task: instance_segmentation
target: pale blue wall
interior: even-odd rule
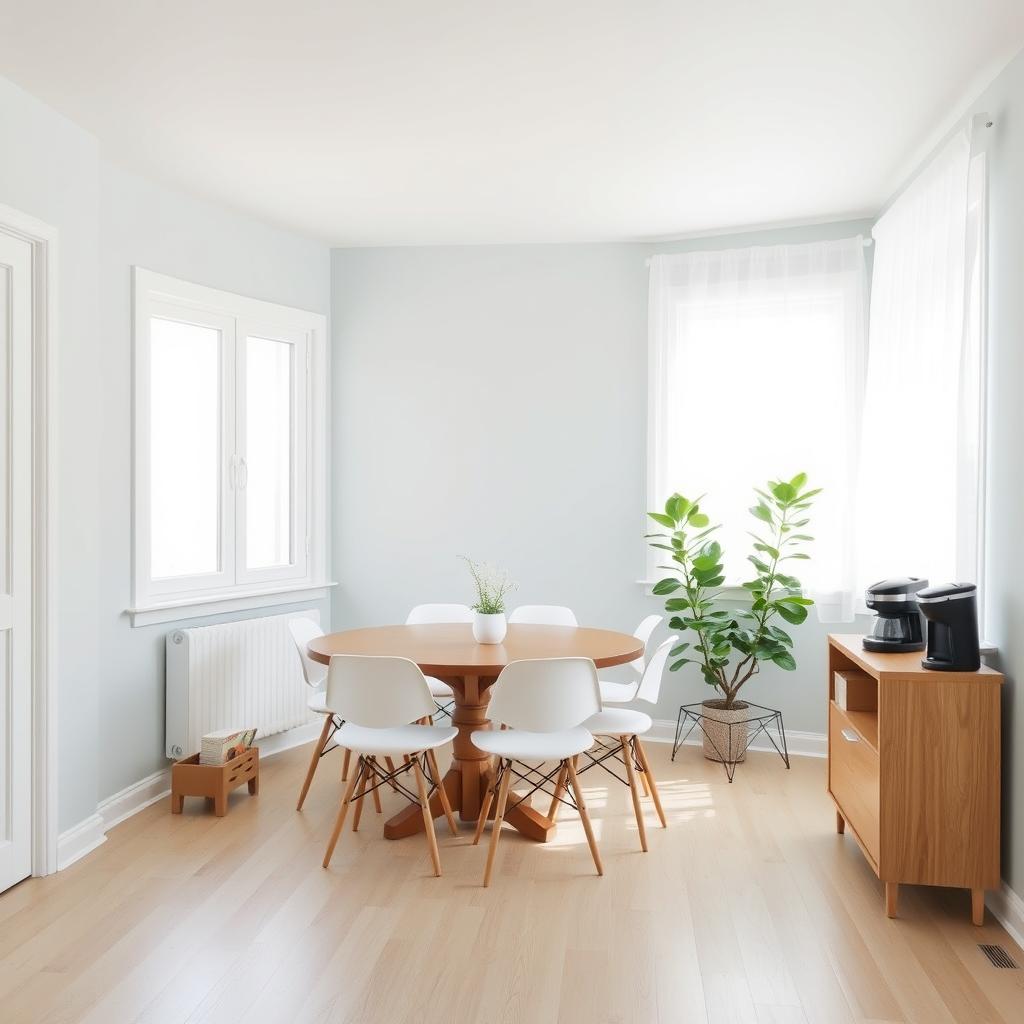
[[[648,255],[665,252],[846,237],[869,232],[870,223],[859,221],[651,245],[621,244],[345,249],[333,253],[335,564],[335,622],[342,626],[402,621],[411,604],[428,601],[467,601],[470,581],[457,555],[466,553],[507,566],[521,583],[515,603],[568,603],[585,623],[631,631],[644,615],[662,608],[636,581],[644,574]],[[797,631],[797,673],[767,668],[747,687],[751,699],[783,709],[789,729],[825,732],[825,627],[813,620]],[[674,719],[679,703],[704,698],[706,687],[691,668],[667,677],[657,716]],[[728,415],[728,382],[724,382],[722,415]]]

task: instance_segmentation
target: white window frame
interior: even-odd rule
[[[214,289],[133,267],[133,599],[129,613],[135,626],[321,598],[333,584],[327,578],[326,497],[326,401],[327,361],[326,316]],[[151,576],[150,358],[150,321],[160,317],[212,327],[221,333],[221,409],[220,568],[215,574],[155,580]],[[245,532],[244,484],[247,476],[245,436],[245,366],[247,337],[263,337],[292,345],[292,560],[288,565],[254,569],[244,568]]]

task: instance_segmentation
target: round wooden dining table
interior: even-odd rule
[[[472,732],[491,727],[487,715],[491,686],[507,663],[525,658],[590,657],[599,669],[624,664],[642,657],[644,645],[632,635],[592,628],[518,624],[510,624],[503,644],[493,645],[476,643],[470,623],[402,625],[366,628],[324,635],[308,643],[311,658],[326,665],[334,655],[387,655],[413,660],[425,674],[441,679],[452,687],[455,702],[452,723],[458,732],[453,741],[452,765],[442,781],[452,807],[464,822],[477,821],[492,759],[472,743]],[[551,836],[556,824],[524,800],[506,814],[505,821],[530,838],[543,843]],[[406,837],[424,828],[420,806],[411,805],[385,822],[384,835],[391,839]],[[435,818],[444,812],[436,792],[430,802]]]

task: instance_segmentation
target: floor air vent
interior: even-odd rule
[[[1017,965],[1004,948],[1000,945],[986,944],[979,944],[979,947],[988,959],[995,967],[999,968],[1016,969]]]

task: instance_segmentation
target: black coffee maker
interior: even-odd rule
[[[933,587],[922,590],[916,596],[927,622],[927,655],[922,661],[923,668],[944,671],[977,671],[980,666],[980,657],[977,612],[977,587],[973,584],[960,583]]]
[[[922,618],[917,602],[918,591],[928,586],[928,579],[904,577],[882,580],[867,588],[865,595],[866,606],[877,613],[871,633],[863,638],[863,646],[866,650],[878,652],[912,652],[924,650],[925,645]]]

